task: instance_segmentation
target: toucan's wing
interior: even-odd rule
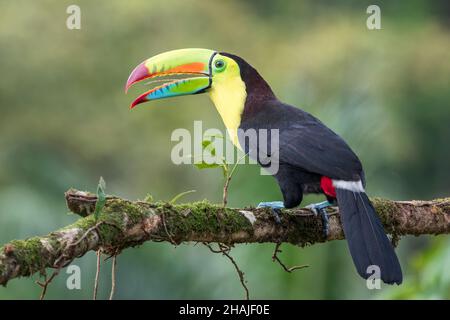
[[[315,117],[302,110],[275,100],[265,104],[263,110],[244,122],[241,127],[245,130],[250,129],[267,129],[270,136],[270,129],[278,129],[279,135],[279,154],[276,155],[275,139],[269,138],[271,156],[273,161],[279,161],[280,165],[285,164],[334,179],[353,181],[363,179],[362,166],[358,158],[345,141]],[[247,140],[245,149],[261,150],[261,146],[264,142],[259,141],[257,147]],[[239,142],[245,142],[240,137]]]
[[[362,173],[362,167],[358,158],[344,140],[311,115],[302,121],[292,123],[286,128],[280,128],[279,135],[279,157],[280,163],[286,163],[293,166],[299,167],[307,171],[315,173],[335,179],[344,180],[360,180]]]

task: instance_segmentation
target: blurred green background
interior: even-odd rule
[[[192,128],[194,120],[204,120],[203,128],[224,128],[207,94],[159,101],[141,106],[130,112],[128,105],[142,90],[142,86],[125,95],[122,88],[132,68],[147,57],[168,50],[189,47],[204,47],[238,54],[255,66],[270,84],[280,99],[311,112],[346,139],[365,164],[369,195],[397,199],[427,199],[450,196],[450,6],[448,1],[375,1],[381,8],[382,30],[369,31],[366,26],[366,8],[373,1],[343,1],[331,4],[327,1],[206,1],[194,0],[172,1],[0,1],[0,243],[46,233],[73,222],[78,217],[67,214],[63,194],[70,187],[94,191],[100,176],[105,177],[108,193],[141,200],[149,193],[156,199],[168,200],[178,193],[192,189],[198,190],[182,200],[187,201],[206,199],[217,203],[221,201],[222,176],[219,170],[199,170],[189,165],[175,166],[170,160],[172,130],[179,128]],[[312,267],[289,274],[271,261],[272,245],[240,245],[231,252],[245,273],[252,298],[275,299],[450,298],[450,240],[448,236],[404,238],[397,247],[406,279],[401,287],[382,286],[382,290],[368,290],[355,271],[343,240],[301,249],[285,245],[281,257],[288,264],[308,264]],[[233,266],[223,256],[212,254],[203,246],[149,243],[126,251],[118,257],[117,299],[242,298],[243,292]],[[245,165],[240,167],[232,183],[229,198],[231,206],[254,205],[263,200],[280,200],[281,195],[273,178],[259,175],[259,167]],[[74,261],[82,269],[82,289],[70,291],[65,286],[67,276],[64,271],[50,286],[47,298],[71,299],[91,298],[95,268],[95,253]],[[12,280],[7,288],[0,288],[0,299],[22,298],[33,299],[39,298],[40,288],[34,283],[34,279]],[[68,30],[66,9],[71,3],[81,6],[81,30]],[[103,264],[99,297],[107,297],[110,286],[110,262]],[[319,199],[308,196],[303,204]]]

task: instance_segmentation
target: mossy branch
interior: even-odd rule
[[[69,210],[83,217],[73,224],[44,236],[12,241],[0,248],[0,285],[6,285],[9,280],[19,277],[28,277],[38,272],[44,273],[46,268],[60,269],[91,250],[100,250],[107,254],[115,255],[123,249],[136,246],[148,241],[168,241],[175,243],[194,241],[210,243],[214,242],[232,245],[236,243],[289,243],[300,246],[344,238],[337,208],[331,208],[329,212],[329,234],[325,238],[322,231],[322,220],[307,209],[301,208],[282,211],[280,225],[275,222],[268,208],[253,208],[233,209],[205,202],[176,205],[164,202],[131,201],[111,196],[106,197],[106,202],[96,221],[92,214],[95,210],[97,195],[70,189],[65,195]],[[387,231],[397,237],[403,235],[442,234],[450,234],[450,198],[427,201],[393,201],[374,198],[372,201]]]

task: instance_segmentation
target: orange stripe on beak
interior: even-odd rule
[[[166,71],[162,72],[162,74],[167,73],[199,73],[203,74],[205,69],[205,64],[201,62],[195,62],[191,63],[175,67]]]

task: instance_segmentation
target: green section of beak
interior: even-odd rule
[[[132,103],[131,108],[138,104],[148,101],[170,97],[200,93],[210,87],[211,81],[210,63],[216,51],[206,49],[181,49],[163,53],[148,59],[136,67],[130,75],[126,85],[126,90],[135,83],[147,79],[172,75],[196,75],[181,79],[171,80],[161,85],[146,92],[140,96]]]
[[[174,72],[201,72],[209,74],[209,62],[211,57],[215,52],[208,49],[181,49],[170,51],[160,54],[148,59],[144,63],[146,67],[151,73]]]

